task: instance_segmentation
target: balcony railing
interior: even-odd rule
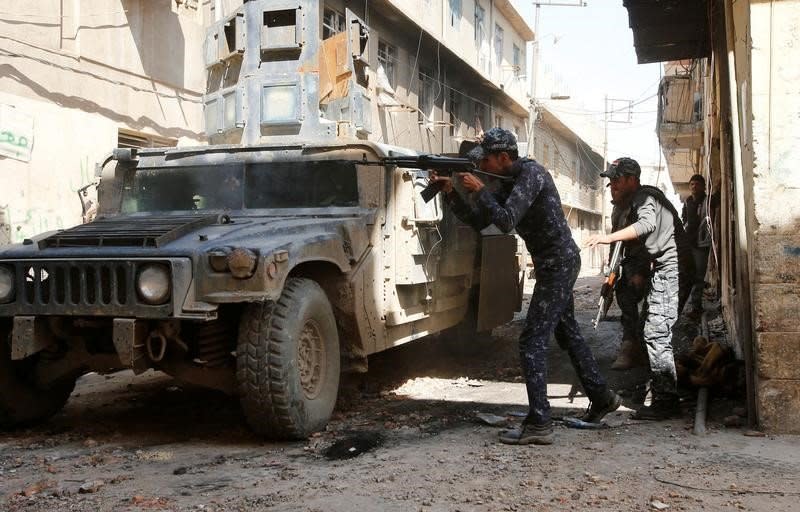
[[[685,148],[690,149],[699,149],[703,143],[702,95],[697,90],[696,84],[690,74],[666,76],[662,78],[659,89],[659,96],[657,129],[662,147],[669,149]]]

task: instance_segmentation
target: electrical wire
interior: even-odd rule
[[[412,88],[413,81],[415,77],[418,60],[420,52],[422,39],[423,35],[423,30],[420,26],[420,33],[416,53],[409,80],[408,90],[410,91]]]
[[[22,13],[14,12],[0,11],[0,16],[13,16],[23,18],[34,18],[53,19],[76,18],[98,17],[103,16],[114,16],[122,14],[127,14],[129,10],[124,10],[120,11],[103,13],[91,13],[76,15],[62,15],[56,14],[50,15],[44,14]]]
[[[443,241],[443,237],[439,229],[438,221],[434,225],[436,232],[439,237],[439,240],[433,244],[428,252],[426,259],[424,270],[426,277],[425,285],[426,295],[426,303],[428,298],[432,298],[429,282],[431,280],[431,274],[429,266],[430,258],[439,244]]]
[[[150,89],[141,88],[130,84],[115,80],[87,71],[81,70],[68,66],[61,65],[56,63],[28,55],[19,54],[0,48],[0,55],[14,58],[29,59],[44,65],[86,76],[116,85],[128,88],[137,92],[153,94],[158,97],[169,99],[174,99],[191,103],[202,104],[202,100],[191,99],[180,95],[164,93]],[[2,35],[0,39],[5,39]]]

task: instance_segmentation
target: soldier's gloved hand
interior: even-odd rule
[[[429,179],[429,183],[433,183],[437,182],[441,183],[441,191],[447,194],[451,193],[453,190],[453,185],[451,177],[445,176],[439,176],[435,171],[431,171]]]

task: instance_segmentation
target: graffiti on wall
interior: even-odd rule
[[[22,112],[13,106],[4,104],[0,104],[0,155],[27,162],[30,161],[33,147],[34,135],[34,118]]]
[[[49,231],[68,228],[81,222],[81,202],[77,193],[93,182],[93,172],[88,155],[84,155],[80,157],[79,173],[72,169],[69,175],[60,181],[61,185],[56,184],[56,189],[49,194],[44,194],[35,190],[27,190],[24,194],[32,194],[36,200],[16,204],[13,200],[1,210],[4,214],[0,218],[0,246],[3,242],[3,233],[6,233],[6,243],[19,243],[38,234]],[[90,192],[95,192],[90,188]]]

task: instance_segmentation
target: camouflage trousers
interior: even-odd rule
[[[651,372],[651,388],[654,399],[663,399],[672,400],[677,398],[677,381],[672,342],[672,330],[677,320],[679,313],[679,307],[685,300],[686,294],[680,293],[679,279],[677,267],[655,268],[651,277],[649,291],[647,295],[646,313],[643,332],[644,342],[647,350]]]
[[[580,267],[580,256],[557,262],[537,263],[535,270],[536,280],[524,327],[519,340],[521,363],[525,380],[530,409],[526,422],[538,424],[548,423],[550,419],[550,406],[547,396],[547,350],[550,338],[553,334],[561,349],[566,350],[588,397],[593,401],[603,400],[607,385],[574,317],[574,304],[573,289]]]
[[[633,267],[626,270],[623,266],[623,276],[617,285],[616,296],[622,315],[623,338],[642,342],[648,355],[651,371],[651,383],[653,396],[658,398],[673,399],[677,396],[677,386],[672,339],[672,330],[684,305],[688,298],[692,282],[688,275],[679,278],[678,267],[670,266],[643,273],[645,287],[635,286],[631,281],[634,274],[643,272],[642,268]],[[640,302],[645,299],[644,310],[640,312]]]

